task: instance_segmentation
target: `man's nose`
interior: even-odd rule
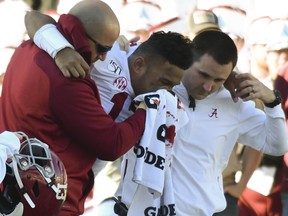
[[[208,80],[204,83],[204,87],[205,91],[210,92],[212,90],[213,84],[214,83],[213,80]]]

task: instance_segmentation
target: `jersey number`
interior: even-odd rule
[[[113,119],[114,121],[117,118],[123,107],[124,103],[128,96],[128,93],[126,92],[123,92],[115,94],[111,100],[114,104],[112,108],[109,113],[109,114]]]

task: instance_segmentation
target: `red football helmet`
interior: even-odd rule
[[[6,163],[7,167],[7,173],[3,183],[3,190],[1,193],[0,201],[2,202],[0,209],[11,208],[11,206],[15,206],[20,202],[22,202],[24,206],[24,216],[30,216],[34,215],[45,216],[45,215],[50,216],[58,215],[60,209],[66,198],[67,192],[67,174],[64,165],[55,153],[49,149],[48,145],[35,138],[28,138],[26,134],[19,132],[20,135],[22,135],[24,140],[21,144],[19,153],[14,154],[12,161]]]

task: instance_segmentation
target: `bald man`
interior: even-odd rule
[[[116,123],[106,114],[101,105],[97,85],[88,75],[82,79],[68,79],[64,77],[56,65],[54,60],[44,51],[40,49],[29,39],[17,48],[8,66],[3,85],[0,122],[2,130],[22,131],[31,137],[36,137],[44,142],[49,144],[51,149],[56,153],[65,165],[68,176],[68,192],[66,200],[59,214],[61,216],[73,216],[82,214],[84,209],[84,202],[93,185],[94,177],[91,169],[97,157],[104,160],[114,160],[124,154],[137,142],[144,130],[146,111],[142,108],[138,108],[134,114],[122,123]],[[84,0],[74,6],[68,14],[61,15],[56,27],[81,55],[89,66],[99,59],[104,60],[112,45],[119,35],[119,23],[115,15],[108,5],[101,1],[91,0]],[[57,47],[57,40],[49,45]],[[46,34],[44,28],[41,34]],[[59,188],[59,196],[62,189]]]

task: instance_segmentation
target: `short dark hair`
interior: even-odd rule
[[[236,66],[238,57],[237,50],[237,48],[234,42],[226,33],[219,31],[208,30],[202,32],[195,36],[192,42],[193,48],[192,47],[193,57],[193,62],[197,61],[205,54],[207,54],[213,57],[216,62],[222,65],[225,64],[232,62],[233,68]]]
[[[161,59],[179,67],[180,68],[185,70],[189,68],[192,64],[192,42],[189,38],[184,36],[179,33],[168,31],[170,32],[158,31],[152,34],[147,40],[140,44],[138,48],[134,52],[133,54],[144,55],[150,61],[161,61]]]

